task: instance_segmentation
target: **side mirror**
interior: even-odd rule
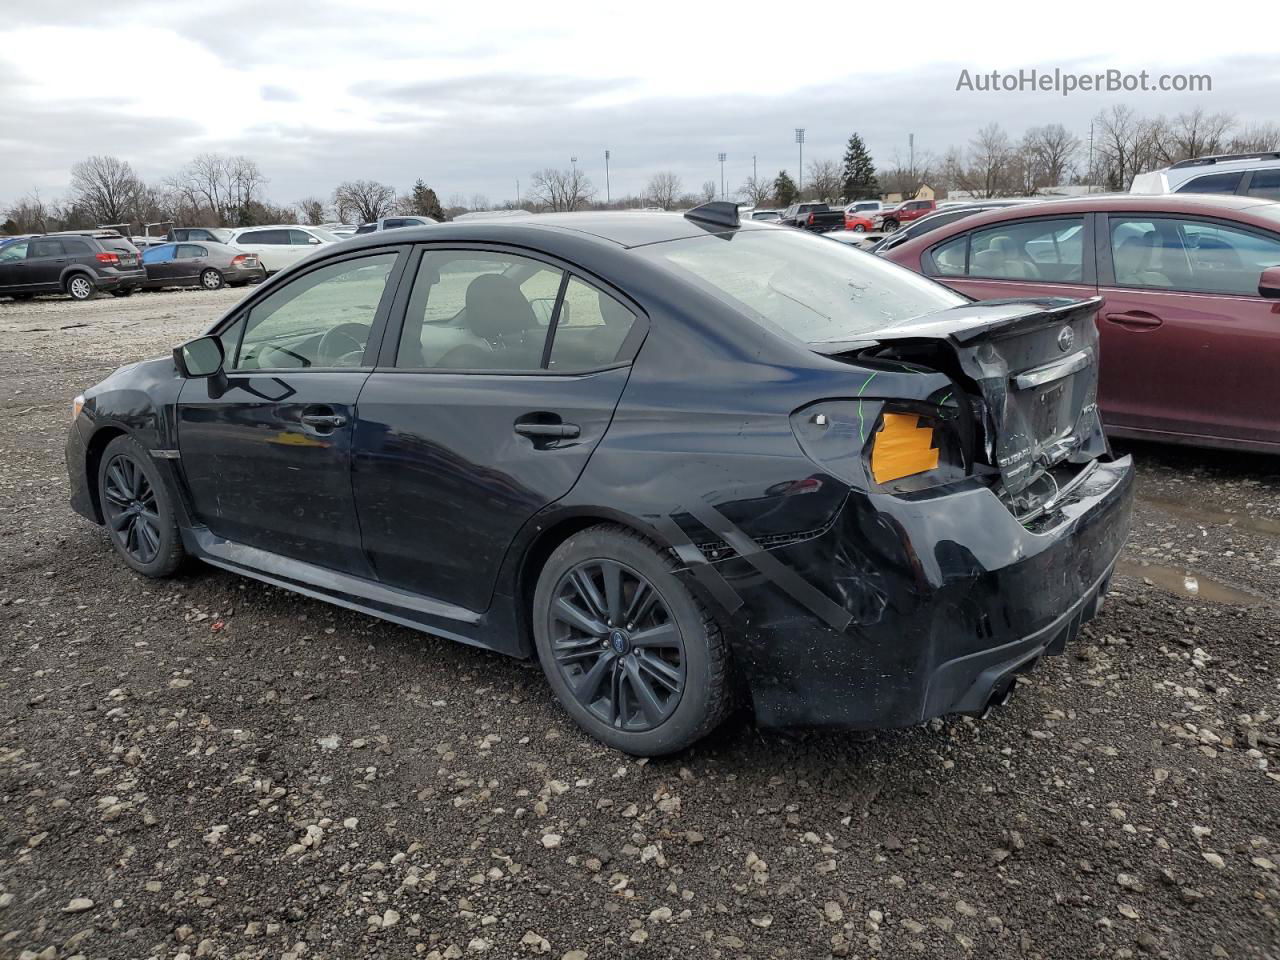
[[[1280,266],[1273,266],[1262,271],[1258,287],[1258,292],[1261,297],[1271,299],[1280,299]]]
[[[216,336],[203,336],[174,349],[173,354],[175,364],[180,374],[186,379],[196,379],[212,377],[221,371],[225,358],[221,342]]]

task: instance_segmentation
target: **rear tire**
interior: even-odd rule
[[[551,554],[540,574],[532,603],[535,643],[541,665],[560,704],[583,729],[601,742],[632,755],[659,756],[684,750],[714,729],[727,715],[731,701],[727,644],[713,615],[674,573],[678,565],[668,553],[640,534],[618,525],[599,525],[572,535]]]
[[[118,436],[108,444],[101,457],[97,482],[103,518],[114,549],[123,561],[136,571],[150,578],[161,578],[173,574],[183,562],[185,553],[169,495],[150,456],[131,436]]]
[[[77,273],[68,278],[65,285],[67,294],[73,299],[79,301],[83,301],[93,298],[95,291],[94,283],[86,275]]]
[[[224,286],[225,282],[224,278],[220,271],[210,268],[203,271],[200,275],[200,283],[203,289],[214,291],[220,289]]]
[[[135,287],[129,287],[125,288],[113,290],[110,292],[117,297],[123,298],[131,296],[135,291]]]
[[[861,233],[865,232],[865,227],[861,224],[857,224],[852,228],[855,233]]]
[[[890,219],[885,221],[883,225],[883,232],[888,233],[895,232],[899,227],[898,221]]]

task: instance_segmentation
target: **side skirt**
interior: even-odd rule
[[[502,653],[516,653],[507,644],[494,642],[495,635],[501,635],[502,629],[489,624],[484,614],[354,576],[338,572],[219,537],[202,525],[183,529],[184,545],[188,553],[216,567],[339,606],[448,639]]]

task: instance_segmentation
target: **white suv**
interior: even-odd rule
[[[1233,194],[1280,201],[1280,152],[1259,153],[1209,156],[1181,161],[1165,168],[1135,176],[1130,189],[1130,193],[1153,194],[1186,193]]]
[[[260,262],[268,275],[287,267],[329,244],[341,242],[341,238],[319,227],[295,225],[272,225],[240,228],[233,231],[227,243],[244,251],[257,254]]]

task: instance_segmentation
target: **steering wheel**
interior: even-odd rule
[[[370,327],[361,323],[350,322],[337,325],[326,332],[317,345],[317,366],[357,366],[365,351]]]

